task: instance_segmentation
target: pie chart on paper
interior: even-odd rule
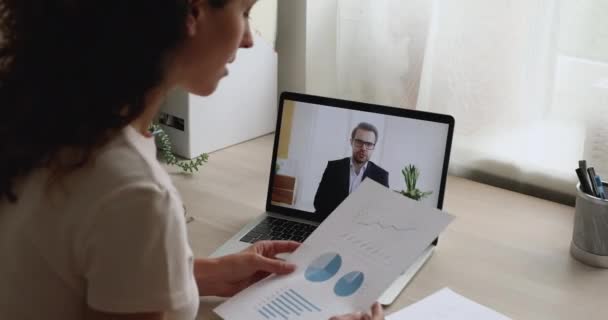
[[[364,274],[358,271],[354,271],[347,274],[340,278],[336,284],[334,288],[334,292],[337,296],[341,297],[345,297],[350,296],[357,292],[362,285],[364,281]]]
[[[342,264],[342,259],[340,255],[336,253],[327,253],[322,255],[316,259],[309,265],[305,271],[305,277],[308,281],[313,282],[323,282],[328,280],[337,274]]]

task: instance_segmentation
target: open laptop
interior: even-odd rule
[[[260,240],[292,240],[303,242],[332,211],[343,200],[365,179],[372,179],[397,192],[407,189],[405,174],[411,177],[417,170],[418,174],[415,189],[427,195],[417,200],[426,205],[442,209],[454,124],[454,120],[451,116],[287,92],[282,94],[280,99],[265,213],[247,225],[210,256],[216,257],[237,252]],[[385,292],[378,301],[385,305],[391,304],[402,290],[430,257],[437,243],[437,239],[420,256]]]

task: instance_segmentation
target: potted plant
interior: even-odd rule
[[[414,200],[418,201],[432,194],[431,191],[424,192],[420,190],[416,187],[417,181],[420,175],[420,171],[415,166],[411,164],[402,169],[402,173],[404,177],[406,188],[406,190],[396,191],[405,196]]]
[[[157,146],[160,151],[160,156],[161,160],[170,165],[178,166],[185,173],[193,173],[196,171],[198,171],[201,166],[208,161],[208,154],[206,153],[202,154],[195,158],[190,160],[180,160],[173,154],[172,150],[172,146],[169,137],[159,125],[155,123],[153,123],[150,128],[150,130],[155,137],[157,142]]]

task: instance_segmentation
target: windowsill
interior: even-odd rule
[[[574,205],[576,178],[574,171],[583,152],[585,136],[585,131],[582,126],[570,124],[560,121],[540,121],[523,126],[514,127],[509,123],[509,129],[496,126],[492,129],[481,129],[475,135],[463,136],[457,136],[454,141],[450,173],[488,184],[535,196],[570,205]]]

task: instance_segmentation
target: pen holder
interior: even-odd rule
[[[604,268],[608,268],[608,200],[604,200],[590,195],[582,191],[579,183],[577,186],[577,194],[575,212],[573,236],[570,251],[572,256],[583,263],[596,267]],[[603,182],[605,188],[608,188],[608,184]]]

